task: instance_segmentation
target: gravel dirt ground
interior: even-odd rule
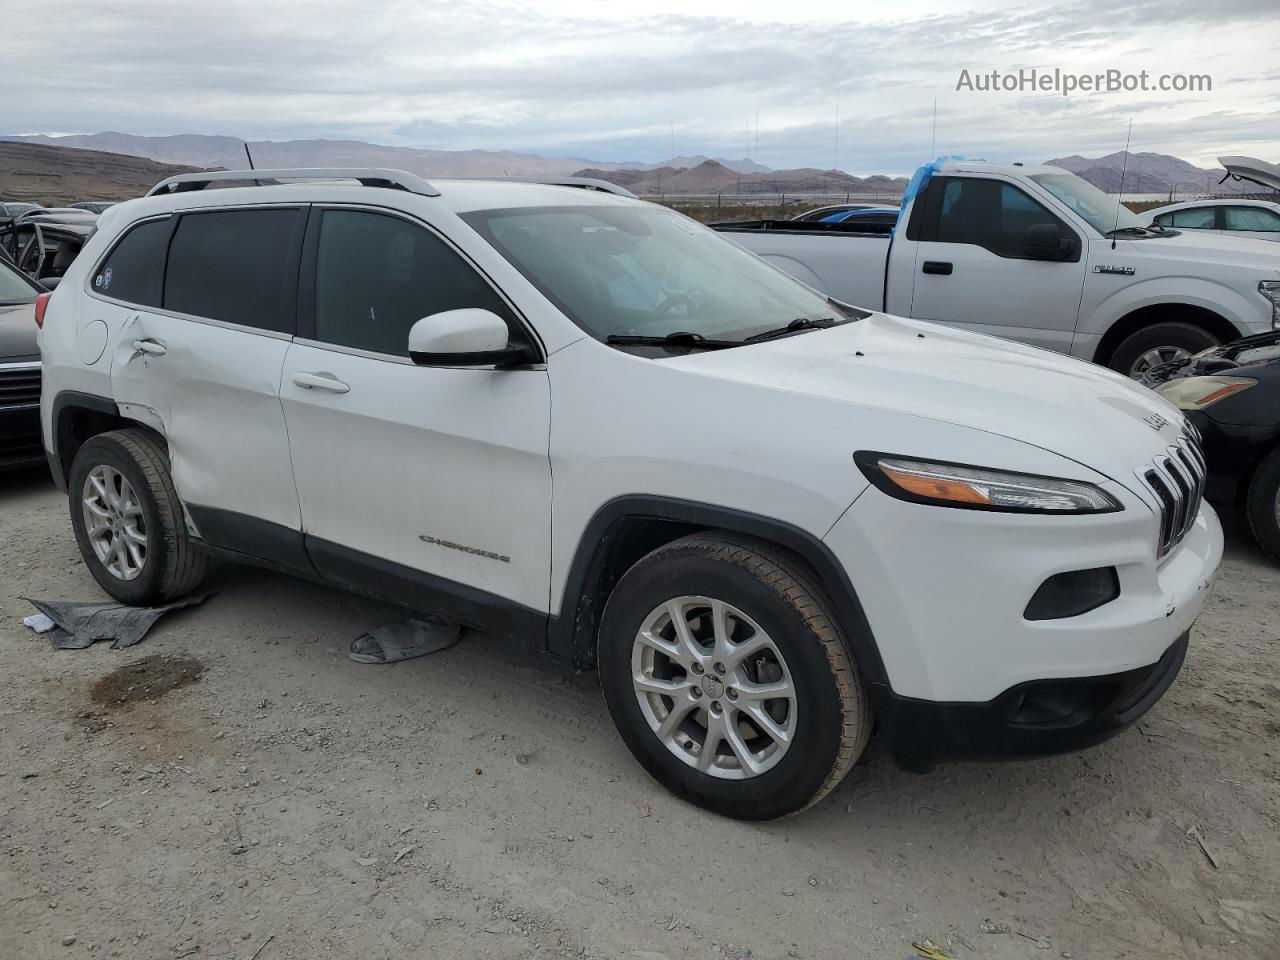
[[[19,622],[31,609],[21,597],[100,601],[104,597],[79,560],[62,497],[39,472],[0,476],[0,658],[0,958],[256,958],[556,957],[611,958],[904,958],[926,937],[956,958],[1274,958],[1280,930],[1280,570],[1236,534],[1178,683],[1137,728],[1085,754],[1019,763],[949,765],[924,778],[899,772],[876,743],[835,794],[801,817],[756,826],[716,818],[669,797],[640,770],[614,734],[594,679],[516,656],[502,641],[475,634],[441,654],[389,666],[355,665],[346,654],[355,635],[403,615],[394,608],[258,570],[222,567],[206,604],[169,615],[135,648],[56,651]]]

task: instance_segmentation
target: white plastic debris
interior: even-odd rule
[[[47,633],[57,625],[49,616],[44,613],[38,613],[23,618],[23,623],[37,634]]]

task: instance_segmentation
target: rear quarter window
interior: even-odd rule
[[[94,290],[104,296],[140,305],[158,307],[161,301],[161,281],[167,245],[171,228],[171,219],[167,217],[159,220],[146,221],[129,229],[100,264],[91,281]]]

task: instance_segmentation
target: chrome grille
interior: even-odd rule
[[[1172,551],[1189,532],[1199,513],[1204,493],[1206,474],[1206,464],[1197,438],[1188,432],[1153,461],[1135,471],[1139,478],[1156,498],[1160,506],[1160,519],[1158,543],[1158,556],[1163,557]]]
[[[35,406],[39,404],[41,385],[41,368],[39,362],[13,364],[0,364],[0,410]]]

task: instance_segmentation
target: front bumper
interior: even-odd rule
[[[959,510],[903,502],[870,487],[845,513],[825,538],[856,590],[881,657],[890,691],[897,696],[938,703],[987,703],[1024,682],[1116,675],[1155,663],[1198,617],[1223,554],[1223,535],[1216,512],[1205,503],[1180,545],[1157,563],[1158,522],[1152,508],[1129,489],[1108,481],[1103,485],[1125,508],[1114,513],[1074,516],[1051,516]],[[1024,616],[1029,601],[1046,579],[1061,573],[1111,567],[1116,571],[1120,596],[1078,616],[1030,621]]]
[[[1171,686],[1184,663],[1190,631],[1184,632],[1154,664],[1110,675],[1022,683],[984,703],[942,703],[906,698],[882,691],[875,706],[896,763],[905,770],[927,773],[941,758],[1006,759],[1049,755],[1086,748],[1107,740],[1141,718]]]
[[[41,434],[40,409],[41,370],[39,360],[33,359],[0,362],[0,470],[39,463],[45,460]]]
[[[45,455],[41,435],[39,406],[0,407],[0,469],[14,468],[45,462]]]

